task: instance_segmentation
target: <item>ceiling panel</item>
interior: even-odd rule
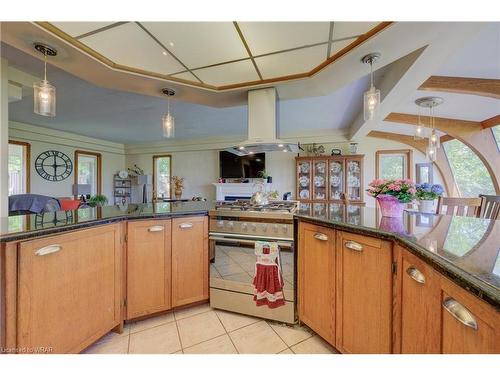
[[[184,73],[180,73],[172,75],[172,77],[173,77],[190,81],[195,81],[193,82],[199,83],[198,79],[191,73],[189,72],[182,72]]]
[[[55,26],[69,35],[73,37],[76,37],[101,28],[113,24],[113,22],[51,22],[51,24]]]
[[[327,49],[327,44],[318,46],[300,49],[288,52],[264,56],[255,59],[260,71],[264,79],[269,78],[307,72],[314,68],[326,59]]]
[[[334,41],[332,44],[330,55],[331,56],[335,55],[335,54],[341,50],[346,47],[357,39],[358,38],[353,38],[351,39],[347,39],[338,41]]]
[[[335,22],[333,32],[333,40],[344,38],[357,36],[366,33],[379,24],[379,22]]]
[[[209,65],[248,57],[246,50],[232,22],[146,22],[142,24],[186,65],[190,68],[195,68]]]
[[[183,66],[167,53],[163,54],[164,50],[143,30],[136,23],[128,23],[81,39],[80,41],[109,59],[118,64],[153,72],[164,74],[169,74],[185,70]]]
[[[323,42],[327,41],[329,36],[329,22],[238,22],[239,25],[252,53],[254,56],[286,49]]]
[[[241,61],[208,68],[199,69],[193,72],[205,83],[218,86],[244,82],[258,80],[259,78],[251,60]]]

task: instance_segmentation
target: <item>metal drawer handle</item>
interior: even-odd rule
[[[315,238],[318,240],[323,241],[328,241],[328,236],[322,233],[319,233],[319,232],[315,234],[314,237]]]
[[[193,226],[193,224],[189,222],[185,223],[182,223],[178,226],[182,229],[186,229],[194,227]]]
[[[478,325],[475,319],[471,312],[457,301],[452,298],[448,297],[443,301],[443,306],[453,317],[466,326],[476,330],[478,329]]]
[[[409,267],[406,271],[409,276],[418,283],[423,284],[425,284],[426,279],[422,272],[420,271],[416,268],[412,266],[413,267]]]
[[[42,256],[57,252],[61,250],[63,246],[56,244],[52,245],[51,245],[43,247],[37,250],[35,253],[38,256]]]
[[[360,252],[363,251],[363,246],[360,244],[354,241],[348,241],[345,243],[345,247],[352,250]]]
[[[152,226],[148,228],[148,231],[151,232],[159,232],[164,230],[164,227],[160,225],[155,225],[157,226]]]

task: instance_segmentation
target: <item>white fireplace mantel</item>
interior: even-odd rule
[[[270,183],[259,184],[253,183],[216,183],[212,184],[216,187],[216,201],[223,201],[227,198],[231,198],[248,199],[259,189],[257,185],[262,185],[265,192],[269,192],[272,188],[272,184]]]

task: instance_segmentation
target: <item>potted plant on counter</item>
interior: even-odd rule
[[[172,176],[171,180],[172,180],[173,185],[174,189],[174,194],[176,199],[181,199],[182,193],[182,191],[184,187],[184,178],[183,178],[176,176]]]
[[[383,217],[402,217],[404,208],[404,204],[412,202],[415,198],[416,188],[414,183],[408,179],[374,179],[368,186],[367,193],[376,199],[379,204]]]
[[[263,182],[272,183],[272,178],[268,173],[266,170],[262,170],[258,172],[259,176],[265,181]]]
[[[87,202],[89,206],[94,207],[103,207],[103,206],[107,205],[108,201],[107,197],[103,195],[94,195],[96,196],[92,196]]]
[[[436,199],[443,194],[444,190],[442,186],[438,184],[434,184],[432,185],[428,183],[421,184],[416,184],[416,197],[419,202],[419,211],[425,213],[435,213],[435,209],[434,204]]]

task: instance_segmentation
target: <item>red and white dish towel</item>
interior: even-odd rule
[[[281,274],[281,270],[278,244],[274,242],[256,241],[255,246],[256,263],[255,270],[255,276],[253,281],[254,289],[254,300],[257,306],[261,306],[266,305],[270,308],[274,308],[282,306],[285,304],[283,292],[283,279]]]

